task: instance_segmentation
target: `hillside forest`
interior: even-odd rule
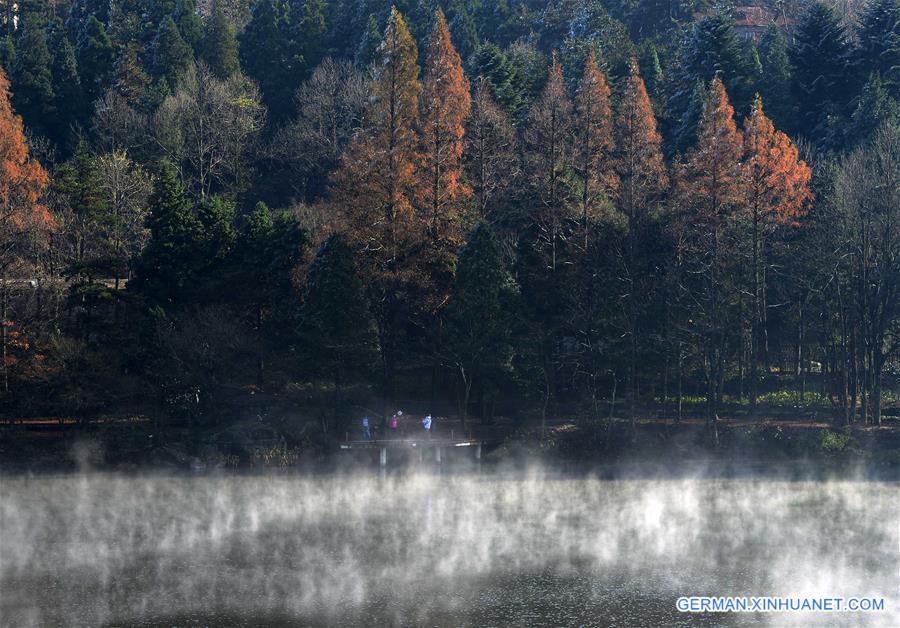
[[[9,421],[26,417],[147,416],[158,425],[210,426],[264,412],[272,403],[310,417],[323,434],[340,437],[362,409],[386,415],[402,405],[488,423],[497,415],[544,425],[562,416],[596,422],[613,413],[631,425],[642,416],[701,419],[713,444],[718,420],[739,413],[759,418],[780,402],[817,411],[835,426],[882,424],[900,395],[900,1],[853,2],[755,1],[746,6],[697,0],[333,0],[6,0],[0,4],[0,414]]]

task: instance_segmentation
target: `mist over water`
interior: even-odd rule
[[[900,492],[896,483],[861,481],[794,481],[706,478],[609,480],[544,473],[445,474],[410,471],[384,477],[373,474],[301,476],[135,477],[102,474],[0,477],[0,624],[12,626],[99,625],[279,625],[314,624],[365,625],[695,625],[900,626],[898,599],[900,552]],[[849,614],[686,615],[675,611],[675,600],[681,595],[884,596],[885,612]]]

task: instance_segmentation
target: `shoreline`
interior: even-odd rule
[[[854,425],[849,428],[837,428],[801,416],[753,421],[745,417],[718,421],[718,447],[712,446],[703,421],[690,417],[680,423],[647,417],[638,419],[633,434],[629,420],[586,422],[558,420],[541,427],[537,422],[503,418],[485,425],[473,419],[464,426],[451,417],[435,421],[436,438],[455,434],[484,442],[483,454],[476,464],[469,447],[447,447],[439,468],[458,471],[474,468],[525,473],[535,468],[594,474],[604,477],[687,477],[691,476],[816,478],[831,477],[900,480],[900,421],[890,418],[881,426]],[[341,450],[341,442],[315,431],[303,417],[286,417],[265,421],[232,421],[210,426],[171,425],[157,434],[151,421],[106,416],[104,420],[76,426],[48,419],[23,425],[0,424],[0,475],[15,475],[95,472],[133,474],[305,474],[379,471],[378,448]],[[435,468],[434,455],[415,449],[411,442],[421,435],[408,427],[401,437],[410,441],[410,448],[393,446],[387,459],[386,470]],[[351,426],[345,437],[351,441]]]
[[[0,459],[0,478],[57,476],[112,475],[127,477],[174,477],[195,478],[271,476],[278,477],[303,477],[380,474],[389,477],[410,473],[463,474],[471,473],[525,479],[536,476],[582,477],[593,476],[603,480],[676,480],[694,478],[799,481],[868,481],[900,483],[900,464],[895,457],[875,457],[865,454],[792,458],[779,455],[752,455],[722,451],[697,452],[687,457],[674,451],[636,452],[610,457],[572,459],[560,456],[549,450],[539,454],[503,451],[489,448],[480,462],[461,457],[445,456],[443,464],[407,459],[393,460],[385,467],[379,467],[376,459],[351,458],[339,452],[315,453],[302,457],[293,465],[258,465],[246,464],[234,466],[198,464],[195,458],[183,464],[155,463],[148,460],[116,461],[88,461],[67,457],[63,459],[13,462]]]

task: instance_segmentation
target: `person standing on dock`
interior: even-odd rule
[[[388,425],[390,432],[391,438],[397,438],[398,431],[399,425],[399,419],[402,415],[402,411],[398,410],[391,418]]]
[[[363,439],[367,441],[372,441],[372,436],[371,432],[370,427],[369,417],[367,415],[362,418]]]
[[[430,440],[431,436],[432,418],[430,414],[425,416],[422,420],[422,424],[426,435],[426,439]]]

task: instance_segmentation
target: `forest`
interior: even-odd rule
[[[5,0],[0,11],[0,300],[2,327],[0,413],[8,422],[30,417],[146,417],[158,427],[186,424],[197,430],[268,411],[307,417],[325,436],[341,438],[362,407],[386,416],[400,406],[485,423],[501,416],[545,428],[563,418],[596,423],[614,415],[633,430],[641,417],[700,418],[713,445],[721,419],[764,416],[779,404],[815,412],[835,427],[881,423],[895,417],[900,388],[900,1],[753,0],[746,5],[689,0],[181,0]]]

